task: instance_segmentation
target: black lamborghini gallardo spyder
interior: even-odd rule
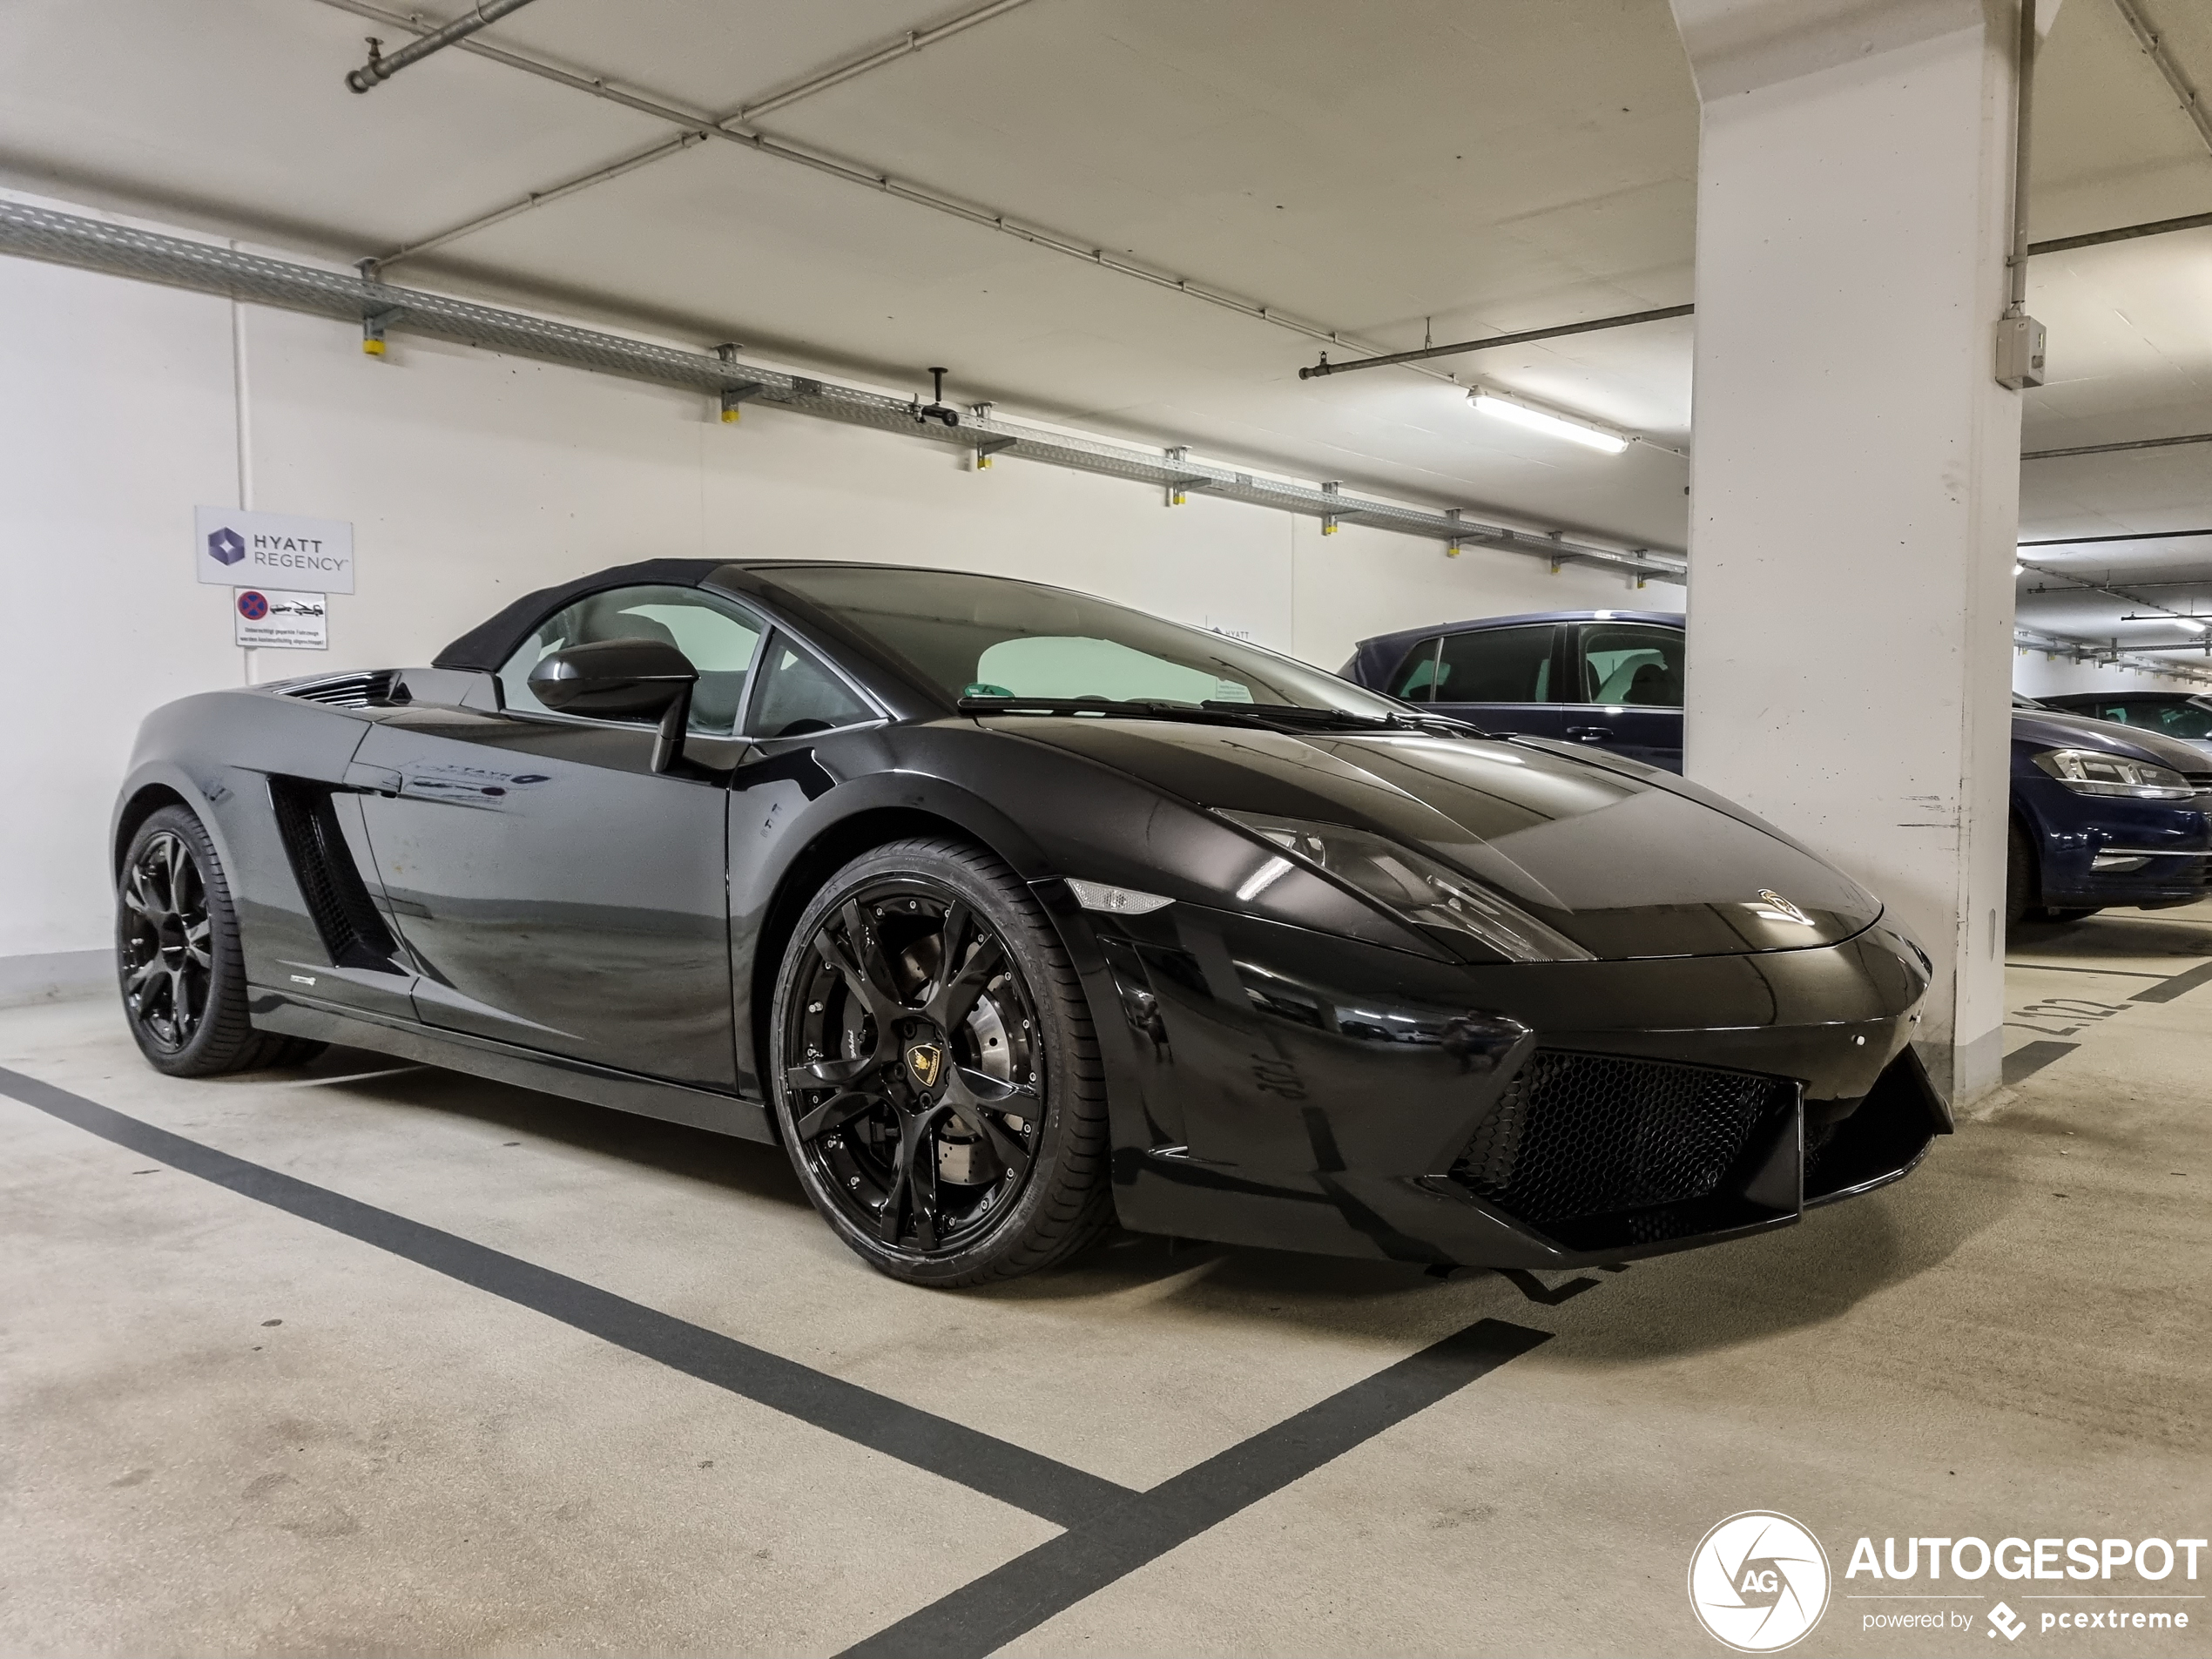
[[[1419,1263],[1546,1267],[1612,1261],[1768,1230],[1908,1172],[1949,1121],[1910,1046],[1930,966],[1869,894],[1767,825],[1671,773],[1541,739],[1493,738],[1264,650],[1066,590],[977,575],[855,564],[660,560],[610,570],[520,598],[421,667],[334,675],[182,698],[146,720],[113,820],[119,974],[130,1026],[152,1065],[179,1077],[301,1062],[323,1043],[347,1043],[782,1146],[828,1225],[873,1266],[921,1285],[970,1285],[1050,1264],[1106,1226]]]

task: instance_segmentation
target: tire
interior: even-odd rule
[[[780,964],[771,1016],[769,1059],[778,1128],[807,1196],[838,1237],[880,1272],[916,1285],[953,1289],[1002,1280],[1046,1268],[1090,1242],[1111,1219],[1105,1087],[1095,1036],[1076,972],[1045,914],[1021,880],[989,853],[948,839],[898,841],[853,859],[824,886],[799,917]]]
[[[170,1076],[206,1076],[303,1062],[322,1050],[323,1043],[257,1031],[251,1024],[236,914],[226,877],[205,827],[187,808],[174,805],[159,808],[140,825],[128,846],[118,880],[116,941],[118,977],[126,1022],[148,1063]]]

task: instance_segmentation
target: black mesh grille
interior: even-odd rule
[[[277,826],[308,912],[334,965],[390,969],[398,947],[366,887],[340,830],[328,788],[287,779],[271,779],[270,790]]]
[[[407,700],[403,695],[395,698],[394,694],[398,686],[398,671],[388,670],[334,675],[299,683],[285,689],[282,695],[334,706],[362,707]]]
[[[1757,1123],[1789,1101],[1792,1086],[1770,1077],[1625,1057],[1546,1052],[1534,1055],[1479,1127],[1449,1174],[1471,1191],[1534,1224],[1688,1203],[1710,1196],[1735,1163]]]

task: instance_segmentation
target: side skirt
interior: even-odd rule
[[[777,1141],[770,1115],[761,1103],[525,1049],[469,1034],[438,1031],[356,1009],[343,1009],[284,991],[253,986],[249,990],[250,1018],[260,1029],[367,1049],[728,1136],[772,1144]]]

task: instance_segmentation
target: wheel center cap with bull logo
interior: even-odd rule
[[[905,1052],[905,1062],[912,1076],[920,1087],[926,1090],[934,1087],[946,1069],[946,1052],[941,1044],[928,1040],[912,1043]]]

